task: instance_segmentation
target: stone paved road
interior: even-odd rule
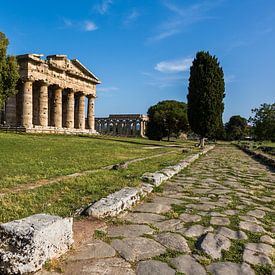
[[[71,255],[64,268],[66,274],[100,274],[121,275],[125,274],[154,275],[184,274],[191,275],[214,274],[218,275],[253,274],[272,274],[272,266],[274,262],[275,226],[274,192],[275,174],[234,147],[219,146],[206,156],[202,157],[188,169],[179,174],[163,186],[161,192],[153,194],[150,198],[119,219],[115,225],[109,225],[105,233],[98,233],[97,237],[101,239],[92,241]]]

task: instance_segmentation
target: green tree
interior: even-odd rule
[[[2,108],[7,98],[17,93],[16,87],[19,77],[19,68],[15,57],[13,56],[7,56],[7,49],[9,42],[4,33],[0,32],[0,109]]]
[[[209,52],[204,52],[202,51],[197,53],[190,70],[190,74],[188,92],[187,99],[188,97],[188,118],[191,129],[200,136],[200,146],[204,147],[204,138],[213,138],[218,137],[223,130],[222,113],[223,115],[224,107],[223,99],[225,96],[225,92],[224,75],[217,58],[209,54]]]
[[[172,134],[174,134],[178,136],[181,131],[188,131],[187,107],[186,103],[176,101],[172,100],[165,100],[167,101],[162,101],[155,105],[151,106],[148,110],[149,123],[148,121],[146,134],[149,139],[160,140],[165,137],[168,137],[168,142]]]
[[[247,135],[248,131],[248,127],[247,120],[244,118],[238,115],[231,117],[228,123],[225,124],[226,138],[229,140],[238,140],[242,139]]]
[[[254,113],[254,117],[250,117],[249,121],[252,123],[254,135],[255,135],[256,139],[261,140],[268,140],[275,141],[275,103],[271,104],[268,104],[264,103],[258,108],[252,109],[252,113]]]

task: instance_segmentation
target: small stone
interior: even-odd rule
[[[166,252],[166,249],[161,245],[155,241],[154,240],[142,237],[138,237],[134,238],[126,238],[121,240],[117,239],[113,240],[111,244],[112,247],[126,260],[132,262],[143,260],[153,257],[157,256]]]
[[[264,265],[272,265],[272,263],[271,259],[267,256],[261,253],[257,252],[247,249],[245,249],[243,255],[243,261],[253,265],[259,265],[257,264]]]
[[[139,262],[137,267],[136,274],[139,275],[173,275],[175,274],[175,270],[174,270],[170,267],[169,267],[167,263],[160,262],[160,261],[153,260],[149,260],[147,261],[143,261]]]
[[[92,242],[88,243],[87,243],[78,250],[71,256],[68,259],[72,261],[85,260],[96,258],[105,258],[114,257],[116,253],[114,249],[111,246],[104,242],[100,240],[93,240]]]
[[[157,222],[159,222],[165,220],[165,217],[161,215],[150,213],[129,213],[123,218],[127,221],[137,224],[153,224]]]
[[[247,235],[242,231],[234,231],[230,229],[225,227],[221,227],[218,231],[217,233],[226,237],[230,239],[239,240],[245,240],[247,239]]]
[[[175,258],[170,261],[171,265],[179,272],[183,273],[186,275],[206,275],[206,272],[202,265],[197,262],[194,258],[188,255],[183,255]]]
[[[190,251],[186,240],[185,239],[185,238],[178,234],[167,232],[169,233],[163,233],[159,234],[155,237],[156,241],[157,241],[167,248],[171,250],[172,250],[184,253],[189,253]]]
[[[230,220],[228,218],[222,217],[212,217],[210,221],[210,224],[215,225],[228,225],[230,224]]]
[[[144,203],[142,204],[137,206],[134,210],[136,212],[154,213],[159,214],[167,212],[171,210],[172,209],[171,206],[165,204],[155,203]]]
[[[179,218],[180,219],[186,223],[193,222],[199,222],[201,220],[201,216],[197,215],[193,215],[185,213],[184,213],[180,215]]]
[[[260,241],[264,243],[270,244],[271,245],[275,245],[275,240],[269,236],[267,235],[263,235],[265,236],[261,236]]]
[[[258,233],[265,232],[264,228],[261,226],[254,223],[241,221],[239,225],[239,226],[241,229],[256,233]]]
[[[258,218],[262,218],[264,217],[266,213],[264,211],[260,210],[253,210],[248,212],[247,211],[247,215],[254,216],[252,217]]]
[[[213,227],[209,226],[211,227],[204,227],[200,225],[193,225],[183,232],[179,230],[179,232],[184,234],[187,237],[198,237],[208,232],[212,232],[214,230]]]
[[[229,239],[223,236],[218,234],[209,233],[201,240],[200,240],[198,246],[199,244],[200,249],[204,251],[207,254],[213,259],[220,259],[222,255],[221,254],[222,250],[229,250],[231,243]]]
[[[113,226],[109,228],[108,229],[108,235],[111,237],[136,237],[141,236],[145,234],[153,234],[154,232],[154,230],[148,226],[146,225],[136,225],[132,224],[134,225],[125,225]]]
[[[214,275],[255,275],[254,271],[253,270],[248,264],[244,263],[240,264],[229,262],[221,262],[219,263],[213,263],[208,266],[207,267],[207,271]]]
[[[181,220],[177,219],[169,219],[171,220],[167,220],[160,222],[154,223],[154,226],[158,228],[161,232],[166,231],[176,231],[176,230],[181,228],[184,226],[181,224]]]

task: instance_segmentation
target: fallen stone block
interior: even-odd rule
[[[21,274],[34,272],[40,269],[47,260],[58,257],[65,253],[73,242],[73,232],[72,230],[73,218],[64,218],[43,214],[38,214],[20,220],[16,220],[5,224],[0,224],[0,274]]]
[[[111,194],[105,198],[103,198],[97,202],[88,207],[85,211],[85,214],[98,218],[101,218],[109,216],[115,216],[124,210],[125,210],[129,208],[138,202],[143,194],[143,193],[142,189],[138,188],[136,188],[126,187],[117,192]]]

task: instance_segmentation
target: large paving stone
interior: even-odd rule
[[[92,242],[86,243],[78,250],[73,253],[69,258],[69,260],[74,261],[85,260],[97,258],[105,258],[114,257],[116,253],[116,252],[111,246],[104,242],[100,240],[93,240]]]
[[[270,244],[271,245],[275,245],[275,239],[274,239],[267,235],[263,235],[265,236],[261,236],[260,241],[264,243]]]
[[[230,220],[228,218],[224,217],[212,217],[210,220],[210,224],[215,225],[228,225],[230,224]]]
[[[146,225],[138,225],[132,224],[134,225],[125,225],[113,226],[109,227],[107,232],[110,237],[136,237],[141,236],[145,234],[153,234],[154,232],[154,230],[153,229]]]
[[[266,213],[262,210],[259,210],[255,209],[257,210],[252,210],[248,212],[247,211],[247,215],[254,216],[252,217],[258,218],[262,218],[264,217]]]
[[[137,224],[153,224],[157,222],[161,222],[161,221],[165,220],[165,218],[164,216],[152,213],[129,213],[123,218],[127,221]]]
[[[52,258],[56,258],[65,253],[73,242],[72,222],[72,218],[68,218],[64,219],[56,216],[52,216],[44,214],[37,214],[23,219],[14,221],[0,225],[0,273],[18,274],[38,271],[47,260]]]
[[[193,214],[184,213],[180,215],[179,218],[180,219],[184,222],[186,223],[193,222],[199,222],[201,220],[201,216]]]
[[[111,245],[122,257],[128,261],[133,262],[148,259],[155,256],[165,253],[166,249],[161,245],[155,241],[154,240],[142,237],[137,237],[135,238],[127,238],[120,240],[117,239],[112,241]]]
[[[250,264],[256,265],[260,264],[261,265],[272,265],[272,263],[271,259],[267,256],[261,253],[247,249],[245,249],[243,255],[243,261],[246,262]]]
[[[188,237],[199,237],[204,234],[208,232],[212,232],[214,231],[213,227],[209,226],[210,227],[205,227],[201,225],[194,225],[185,230],[181,230],[177,231]]]
[[[183,273],[186,275],[206,275],[206,272],[202,265],[201,265],[192,257],[188,255],[183,255],[175,258],[170,261],[171,265],[179,272]]]
[[[132,269],[130,264],[124,260],[120,258],[110,258],[93,260],[93,261],[85,263],[81,263],[80,265],[75,267],[75,273],[73,272],[70,274],[89,275],[93,274],[116,275],[135,275],[135,273]]]
[[[222,235],[218,234],[208,233],[209,234],[205,235],[203,239],[199,241],[198,245],[200,249],[204,251],[207,254],[213,259],[220,259],[222,255],[221,254],[222,250],[229,250],[231,244],[230,240]]]
[[[221,229],[220,227],[217,233],[226,237],[230,239],[239,240],[246,240],[248,238],[246,234],[242,231],[238,230],[239,231],[234,231],[230,229],[225,227],[221,227]]]
[[[274,252],[274,250],[272,246],[267,244],[261,243],[249,243],[245,245],[245,249],[247,249],[255,252],[262,253],[266,255],[272,255]]]
[[[167,212],[171,210],[172,209],[170,205],[163,204],[159,203],[145,203],[141,204],[136,207],[135,207],[134,211],[137,212],[154,213],[159,214]]]
[[[179,234],[167,232],[168,233],[163,233],[156,235],[155,240],[157,241],[167,248],[171,250],[177,251],[179,252],[186,253],[190,252],[186,239],[180,235]]]
[[[179,229],[183,227],[183,225],[179,219],[169,219],[171,220],[167,220],[160,222],[154,223],[154,226],[158,228],[160,232],[169,231],[173,232],[178,230]]]
[[[239,226],[241,229],[249,231],[255,233],[260,233],[265,232],[265,229],[261,226],[257,224],[254,223],[241,221],[239,225]]]
[[[210,264],[207,268],[207,271],[214,275],[255,275],[255,273],[251,267],[247,264],[246,263],[238,264],[230,262],[221,262],[219,263],[214,263]]]
[[[142,261],[138,263],[136,273],[138,275],[173,275],[175,274],[175,270],[168,266],[168,265],[169,264],[154,260],[150,260],[146,261]]]

